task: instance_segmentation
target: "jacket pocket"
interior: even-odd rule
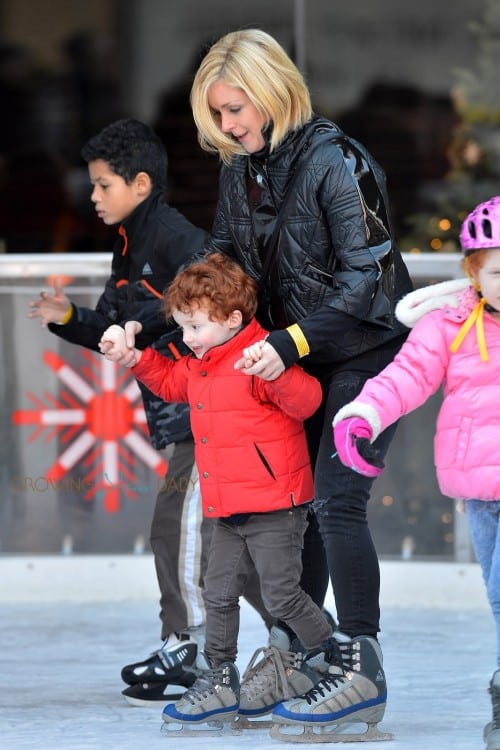
[[[334,274],[324,270],[309,262],[306,266],[306,273],[309,278],[323,285],[333,288],[336,286],[336,282]]]
[[[461,470],[467,466],[471,437],[472,420],[467,417],[461,417],[458,422],[446,427],[438,427],[435,439],[435,457],[436,467],[445,469],[454,468]]]
[[[256,443],[254,443],[254,446],[260,459],[266,470],[273,479],[275,480],[276,478],[272,469],[264,454]]]

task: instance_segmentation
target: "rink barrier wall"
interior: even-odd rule
[[[89,602],[158,601],[159,595],[152,554],[134,555],[8,556],[0,559],[0,603],[59,602]],[[467,610],[488,608],[480,567],[475,563],[381,560],[381,606],[393,608],[429,608]]]
[[[159,593],[152,555],[8,555],[0,556],[0,603],[59,602],[85,602],[158,601]],[[381,565],[381,607],[412,607],[452,609],[489,609],[479,566],[476,562],[460,562],[401,560],[382,560]],[[53,267],[59,274],[87,275],[89,271],[89,257],[84,254],[52,255],[24,254],[0,256],[0,280],[22,279],[50,273]],[[413,278],[439,281],[460,276],[460,253],[422,253],[418,254],[405,254],[405,261]],[[111,255],[107,253],[92,254],[92,275],[107,277]],[[330,589],[329,600],[334,603]]]

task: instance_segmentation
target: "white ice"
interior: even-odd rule
[[[162,734],[161,707],[131,707],[121,696],[120,670],[124,664],[147,656],[148,649],[159,646],[159,625],[156,601],[102,603],[2,603],[1,608],[0,747],[4,750],[179,750],[251,748],[262,750],[299,747],[271,739],[267,730],[249,731],[237,736],[182,738]],[[492,619],[487,609],[388,608],[383,609],[381,642],[383,647],[389,694],[386,714],[380,728],[395,735],[393,742],[329,745],[335,747],[390,748],[394,750],[472,750],[483,748],[482,730],[491,713],[487,685],[494,666],[494,637]],[[266,633],[257,615],[243,601],[238,665],[243,669],[254,649],[266,641]]]

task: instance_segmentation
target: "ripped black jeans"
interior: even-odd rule
[[[332,418],[341,407],[355,398],[370,375],[364,372],[344,371],[331,373],[322,379],[324,394],[322,407],[306,424],[310,451],[315,480],[315,499],[313,506],[321,540],[325,553],[335,600],[339,629],[350,636],[365,635],[376,637],[379,630],[380,613],[379,604],[380,578],[379,562],[367,521],[367,506],[373,481],[345,467],[336,456],[332,457],[335,452],[332,434]],[[396,430],[396,423],[383,432],[374,443],[383,457],[386,453]],[[309,543],[316,532],[311,527]],[[381,370],[387,362],[381,363]],[[321,544],[318,537],[316,543]]]

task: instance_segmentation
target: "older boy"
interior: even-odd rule
[[[49,330],[67,341],[98,351],[102,333],[113,323],[122,324],[130,319],[139,320],[143,329],[136,343],[141,349],[152,344],[168,357],[174,358],[186,351],[176,326],[168,328],[161,312],[162,293],[181,266],[203,247],[207,235],[164,201],[167,175],[167,154],[162,142],[149,126],[134,119],[123,119],[112,123],[88,141],[82,150],[82,156],[87,163],[92,187],[91,199],[98,215],[106,225],[118,225],[118,236],[114,245],[110,275],[94,310],[78,306],[69,300],[57,282],[52,295],[42,291],[39,299],[30,303],[30,318],[39,317]],[[139,706],[163,702],[171,684],[187,687],[194,681],[192,673],[183,669],[194,662],[202,635],[205,614],[201,593],[201,585],[212,528],[202,520],[188,406],[181,404],[165,403],[140,384],[152,445],[159,450],[175,442],[174,452],[169,461],[168,480],[158,494],[151,526],[151,542],[160,591],[161,647],[143,661],[124,666],[121,678],[130,685],[122,694],[131,703]]]

